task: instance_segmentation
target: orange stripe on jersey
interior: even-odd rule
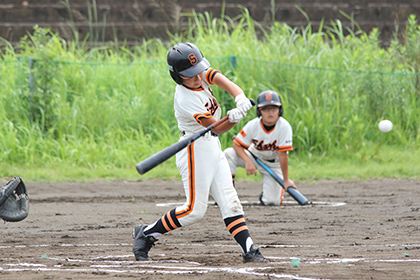
[[[236,137],[234,137],[233,141],[236,145],[244,148],[247,149],[250,147],[246,145],[242,142]]]
[[[245,219],[244,218],[240,218],[236,220],[228,225],[227,228],[229,230],[236,225],[240,223],[245,223]]]
[[[293,150],[293,146],[291,145],[287,145],[289,146],[284,146],[276,148],[279,149],[277,150],[282,152],[287,151],[291,151]]]
[[[234,238],[236,235],[237,234],[240,232],[245,231],[243,230],[248,230],[247,226],[245,225],[243,226],[242,226],[238,228],[231,233],[231,234]]]
[[[213,116],[210,112],[206,112],[201,114],[199,113],[193,115],[195,116],[193,116],[196,121],[201,125],[202,125],[201,119],[204,118],[212,118]]]
[[[194,207],[195,201],[195,173],[194,146],[194,142],[187,148],[188,150],[188,156],[189,178],[189,201],[186,209],[175,213],[177,219],[178,219],[187,215],[191,213]]]
[[[243,137],[247,137],[245,136],[247,135],[243,129],[239,132]]]
[[[212,68],[210,68],[207,70],[206,81],[210,84],[214,84],[213,81],[214,78],[217,73],[221,73],[220,71]]]

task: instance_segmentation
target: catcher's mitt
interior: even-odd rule
[[[15,222],[21,221],[27,217],[29,210],[29,198],[27,192],[26,186],[22,180],[17,175],[3,187],[0,190],[0,218],[4,220],[4,221]]]

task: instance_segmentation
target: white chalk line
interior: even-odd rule
[[[116,259],[134,258],[130,255],[116,255],[98,256],[90,257],[90,259],[76,259],[52,257],[45,258],[62,262],[69,262],[88,263],[90,268],[67,268],[62,265],[53,265],[49,268],[47,265],[38,263],[42,258],[35,258],[21,259],[28,262],[11,263],[17,261],[16,259],[6,258],[0,258],[1,262],[9,262],[0,265],[0,271],[9,272],[32,271],[49,272],[80,272],[91,273],[95,272],[108,273],[113,273],[152,274],[156,273],[167,274],[178,274],[228,272],[234,274],[251,275],[276,278],[289,279],[317,280],[313,278],[307,278],[295,275],[258,272],[275,268],[271,265],[291,265],[291,261],[298,257],[275,257],[265,256],[270,260],[269,267],[252,267],[242,268],[220,267],[200,267],[201,263],[182,260],[166,260],[141,262],[118,260],[111,260]],[[339,264],[353,266],[359,262],[380,263],[378,262],[395,263],[420,263],[420,259],[377,259],[355,258],[302,258],[299,262],[312,265],[323,264]],[[355,244],[333,245],[309,245],[261,245],[262,248],[293,248],[306,247],[311,248],[328,247],[332,248],[355,247],[375,247],[379,248],[394,247],[405,247],[409,248],[420,247],[420,244]],[[99,243],[97,244],[49,244],[27,245],[14,245],[0,246],[0,249],[8,249],[58,247],[101,247],[126,246],[132,247],[130,243],[104,244]],[[167,244],[171,245],[191,247],[197,246],[228,247],[237,247],[237,245],[211,244],[207,245],[199,244],[180,243],[182,244]],[[164,254],[156,256],[167,256]],[[191,256],[197,256],[192,253]]]
[[[7,272],[20,272],[24,271],[47,272],[80,272],[91,273],[96,272],[122,274],[126,273],[137,274],[190,274],[195,273],[204,274],[220,272],[225,272],[235,274],[242,274],[285,279],[316,280],[318,279],[303,277],[296,275],[257,272],[277,268],[272,266],[278,264],[289,264],[295,258],[289,257],[266,257],[270,260],[269,267],[248,267],[242,268],[220,267],[200,267],[202,264],[194,262],[171,260],[138,262],[132,261],[98,260],[99,259],[122,258],[133,258],[133,255],[107,255],[109,256],[95,257],[91,260],[81,259],[75,259],[52,257],[47,259],[63,262],[69,262],[88,263],[90,268],[66,268],[61,264],[49,267],[45,264],[22,262],[24,263],[5,263],[0,266],[0,271]],[[300,260],[301,263],[312,264],[321,264],[319,263],[353,265],[358,262],[398,262],[415,262],[419,263],[420,259],[381,259],[383,260],[360,258],[309,258]],[[29,258],[34,261],[39,261],[39,259]],[[174,264],[177,266],[171,266],[167,264]],[[276,259],[276,262],[271,261]],[[183,266],[178,265],[183,264]]]
[[[420,247],[420,244],[362,244],[356,243],[354,244],[343,244],[339,245],[329,244],[318,245],[304,244],[281,244],[259,245],[259,247],[264,248],[338,248],[357,247],[376,248],[399,247]],[[115,247],[126,246],[130,247],[134,245],[131,243],[122,243],[108,244],[94,243],[92,244],[88,243],[83,244],[46,244],[24,245],[0,245],[0,249],[25,248],[55,247]],[[202,244],[178,243],[174,244],[168,243],[166,244],[170,246],[203,247],[239,247],[235,244]]]
[[[225,272],[235,274],[244,274],[265,277],[302,280],[318,280],[320,279],[301,277],[297,275],[281,274],[258,272],[257,271],[271,270],[275,267],[248,267],[242,268],[220,267],[197,267],[202,264],[195,262],[190,262],[190,264],[196,264],[197,266],[179,266],[157,265],[160,263],[170,262],[171,263],[182,263],[177,261],[149,261],[145,262],[123,261],[102,261],[82,260],[55,258],[48,258],[54,260],[72,262],[79,262],[90,263],[90,268],[63,268],[62,265],[55,265],[51,268],[44,264],[23,263],[5,264],[2,266],[10,266],[11,268],[0,267],[0,271],[9,272],[36,271],[34,272],[82,272],[91,273],[95,272],[123,274],[123,273],[142,274],[191,274],[195,273],[204,274],[220,272]],[[125,257],[133,258],[132,254]]]
[[[300,208],[305,207],[337,207],[346,205],[346,203],[344,202],[323,202],[319,201],[319,202],[315,201],[309,202],[309,204],[301,206],[297,202],[293,201],[283,201],[283,205],[282,206],[270,206],[272,207],[296,207]],[[250,206],[267,207],[271,207],[262,205],[259,201],[241,201],[242,206]],[[168,203],[157,203],[156,206],[159,207],[167,207],[180,206],[184,204],[185,203],[179,202],[170,202]],[[217,206],[216,202],[212,201],[208,201],[208,206]]]

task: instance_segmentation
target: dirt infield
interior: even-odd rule
[[[237,181],[238,193],[244,205],[245,215],[252,236],[270,262],[259,264],[243,264],[239,247],[227,231],[216,205],[210,204],[205,217],[197,226],[181,228],[162,236],[150,253],[152,260],[147,262],[136,262],[132,254],[132,230],[138,223],[152,223],[185,199],[180,181],[66,183],[27,183],[30,199],[30,214],[23,222],[0,224],[0,279],[165,279],[315,279],[420,279],[420,181],[404,180],[374,180],[376,181],[350,182],[322,181],[315,184],[300,185],[300,189],[314,204],[301,207],[286,194],[284,207],[260,206],[256,203],[261,189],[259,183],[247,181]]]

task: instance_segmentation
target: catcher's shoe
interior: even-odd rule
[[[147,226],[148,225],[139,225],[134,229],[133,234],[134,241],[133,252],[137,261],[142,261],[147,260],[149,259],[148,252],[149,252],[151,248],[158,239],[157,239],[152,236],[145,236],[144,231]]]
[[[263,201],[262,202],[263,193],[262,191],[259,197],[259,200],[262,205],[265,205]]]
[[[250,249],[247,253],[243,255],[243,263],[253,262],[257,263],[266,262],[266,260],[260,252],[258,247],[254,245],[252,245]]]

